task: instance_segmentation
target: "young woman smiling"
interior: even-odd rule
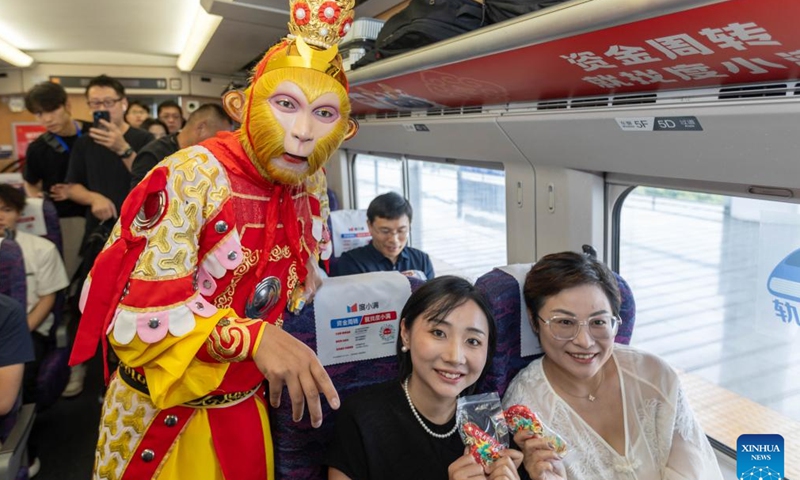
[[[505,450],[502,458],[485,469],[467,453],[458,433],[455,420],[457,397],[463,393],[469,394],[488,368],[496,344],[494,319],[482,294],[466,280],[452,276],[443,276],[430,281],[418,289],[409,299],[403,309],[397,348],[400,367],[399,379],[367,388],[346,399],[336,418],[335,434],[328,453],[329,480],[403,479],[424,480],[465,479],[518,480],[517,468],[522,460],[522,454],[515,450]]]

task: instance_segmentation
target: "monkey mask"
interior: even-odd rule
[[[289,24],[290,35],[268,51],[254,69],[250,84],[246,90],[228,92],[224,98],[224,105],[229,114],[242,125],[238,133],[240,142],[257,169],[267,180],[288,185],[297,185],[321,168],[343,141],[354,136],[357,130],[357,123],[350,118],[350,103],[348,97],[348,86],[337,44],[352,26],[354,0],[292,0],[290,4],[291,16]]]

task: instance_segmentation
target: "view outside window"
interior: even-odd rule
[[[354,162],[357,198],[356,208],[365,209],[376,195],[394,190],[409,199],[414,209],[410,245],[428,253],[432,258],[437,275],[454,274],[465,276],[473,280],[495,267],[507,264],[505,213],[505,178],[503,170],[472,167],[409,159],[398,160],[358,154]],[[408,165],[408,185],[403,184],[403,161]]]
[[[800,253],[795,253],[800,246],[800,209],[794,204],[644,187],[638,187],[625,198],[621,212],[620,273],[630,284],[636,300],[637,313],[632,345],[658,354],[676,368],[695,375],[792,419],[800,420]]]
[[[393,191],[403,195],[403,186],[402,161],[397,158],[390,158],[364,154],[356,154],[354,163],[355,179],[356,209],[366,209],[372,199],[383,193]]]

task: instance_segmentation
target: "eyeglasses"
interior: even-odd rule
[[[580,322],[576,319],[572,317],[562,316],[554,316],[547,320],[537,315],[537,318],[547,325],[553,337],[558,340],[572,340],[577,337],[581,326],[586,325],[589,333],[595,340],[605,340],[612,337],[616,329],[622,322],[618,317],[607,314],[593,317],[588,319],[584,322]]]
[[[406,238],[409,232],[409,231],[406,227],[394,230],[386,228],[382,228],[376,229],[375,234],[380,237],[387,238],[397,236],[401,238]]]
[[[116,99],[107,99],[100,101],[87,101],[88,106],[93,109],[98,109],[102,107],[109,109],[113,107],[118,102],[122,101],[122,98],[118,98]]]

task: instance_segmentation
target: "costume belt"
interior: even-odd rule
[[[231,406],[250,397],[259,389],[260,385],[257,385],[248,391],[237,392],[215,395],[207,395],[184,403],[183,406],[198,408],[207,408]],[[124,364],[120,363],[118,370],[119,377],[130,387],[144,394],[149,396],[149,391],[145,376],[133,368]]]

